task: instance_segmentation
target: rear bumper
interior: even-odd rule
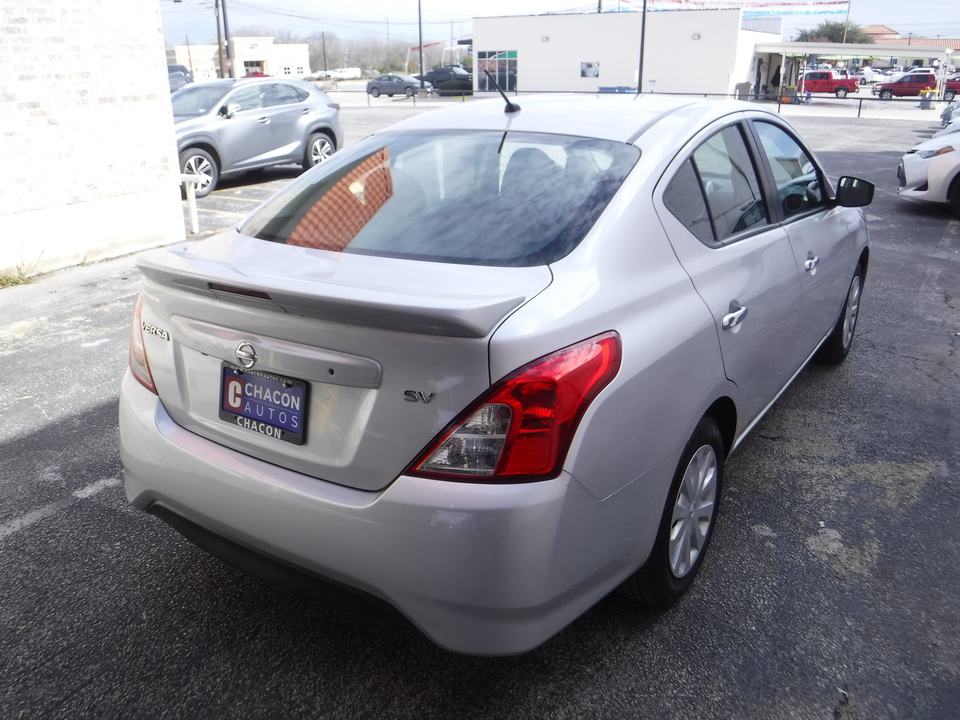
[[[160,515],[195,542],[242,569],[299,594],[324,598],[320,584],[367,595],[372,616],[392,607],[441,647],[460,652],[497,655],[524,652],[544,642],[600,599],[646,559],[650,524],[655,528],[663,505],[634,494],[646,486],[640,479],[604,502],[598,501],[568,474],[547,482],[500,486],[445,482],[402,476],[382,492],[358,491],[277,467],[213,443],[181,428],[168,417],[157,397],[140,386],[127,372],[120,400],[120,431],[127,497],[135,507]]]

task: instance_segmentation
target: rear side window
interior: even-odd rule
[[[264,107],[269,107],[290,104],[294,104],[300,102],[302,98],[295,88],[289,85],[278,83],[272,83],[264,86],[263,99]]]
[[[664,204],[694,235],[707,244],[720,243],[731,236],[768,221],[766,209],[756,171],[739,126],[727,127],[713,135],[698,147],[670,182],[664,193]]]
[[[292,184],[249,219],[240,230],[245,234],[268,241],[332,251],[465,264],[524,266],[548,264],[568,254],[589,231],[640,156],[637,147],[623,143],[568,136],[496,132],[434,131],[377,135],[340,152]]]

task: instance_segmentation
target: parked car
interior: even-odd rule
[[[177,70],[168,70],[168,77],[170,92],[172,93],[187,85],[189,82],[187,75],[181,71]]]
[[[905,97],[918,96],[925,91],[937,88],[937,79],[934,74],[922,72],[910,72],[890,82],[877,83],[873,86],[872,91],[874,95],[878,95],[881,99],[887,100],[893,97]]]
[[[960,132],[953,132],[941,137],[935,137],[921,143],[904,154],[897,172],[899,184],[898,192],[901,196],[939,203],[947,203],[956,217],[960,217]]]
[[[421,87],[421,81],[413,76],[402,74],[388,74],[368,81],[366,90],[374,99],[382,94],[392,97],[397,94],[402,94],[408,97],[413,97]],[[424,89],[428,92],[432,92],[433,86],[428,82],[424,81]]]
[[[960,132],[960,120],[955,120],[933,133],[933,138],[937,138],[955,133]]]
[[[269,78],[224,79],[188,85],[171,95],[181,172],[203,178],[196,186],[197,197],[205,196],[214,190],[220,178],[235,173],[281,164],[298,163],[309,169],[332,155],[343,141],[339,117],[339,105],[313,84],[295,79]]]
[[[814,92],[831,93],[840,98],[844,98],[850,93],[859,92],[859,81],[853,78],[840,77],[831,71],[820,70],[804,72],[799,81],[799,93]]]
[[[168,64],[168,72],[179,72],[183,74],[187,81],[187,83],[191,83],[195,81],[192,73],[186,66],[178,64]]]
[[[882,73],[877,71],[870,67],[864,67],[856,72],[854,75],[860,86],[877,82],[882,81],[887,77]]]
[[[954,100],[954,101],[944,107],[941,113],[940,120],[941,118],[941,126],[945,127],[955,120],[960,119],[960,102]]]
[[[204,548],[253,574],[309,595],[346,596],[345,607],[407,620],[444,648],[469,654],[511,654],[537,647],[613,589],[660,610],[676,603],[694,580],[713,535],[728,457],[811,357],[840,364],[852,346],[870,253],[862,206],[872,199],[873,184],[845,176],[835,186],[797,132],[776,112],[737,102],[645,95],[526,97],[519,109],[494,98],[423,114],[352,145],[296,180],[237,227],[216,237],[139,256],[144,286],[136,307],[120,404],[120,439],[127,497]]]
[[[956,99],[958,93],[960,93],[960,75],[948,78],[944,83],[943,98],[946,102],[951,103]]]
[[[430,82],[433,86],[438,86],[442,83],[451,80],[472,81],[472,74],[468,72],[459,66],[451,65],[444,66],[427,71],[423,76],[424,80]]]

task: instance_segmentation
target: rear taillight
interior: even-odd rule
[[[619,336],[612,331],[569,347],[533,362],[500,381],[449,425],[406,471],[411,475],[475,482],[523,482],[554,477],[559,473],[578,425],[589,404],[616,375],[620,365],[621,349]]]
[[[141,310],[143,295],[141,292],[137,299],[130,336],[128,359],[130,368],[133,375],[142,385],[155,394],[158,394],[150,370],[142,333]]]

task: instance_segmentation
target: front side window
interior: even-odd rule
[[[263,107],[262,91],[260,85],[256,84],[240,88],[230,95],[227,101],[228,105],[239,105],[238,111],[244,111],[252,109],[258,109]]]
[[[270,201],[243,225],[241,232],[268,241],[339,252],[454,263],[506,266],[546,265],[566,255],[584,238],[638,159],[640,151],[633,145],[596,139],[527,133],[431,131],[388,134],[372,137],[338,153]]]
[[[756,122],[754,126],[760,139],[762,148],[771,168],[777,187],[779,201],[783,209],[784,217],[788,218],[826,205],[826,199],[821,178],[813,161],[795,139],[780,127],[768,122]]]

